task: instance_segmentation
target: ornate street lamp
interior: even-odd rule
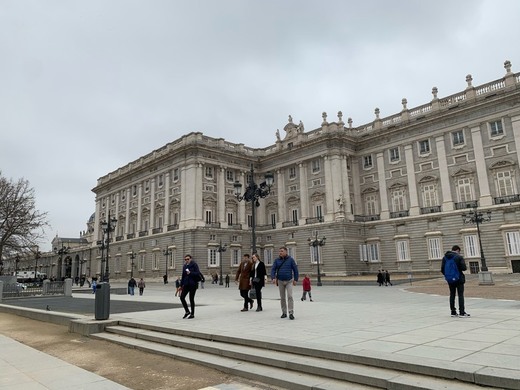
[[[227,244],[224,244],[224,246],[222,246],[222,241],[220,241],[219,246],[217,249],[218,254],[219,252],[219,256],[220,274],[219,285],[223,286],[223,270],[222,253],[226,251],[227,249]]]
[[[269,195],[272,186],[274,182],[274,175],[270,172],[265,173],[265,181],[257,185],[254,180],[254,171],[253,164],[251,164],[250,176],[250,181],[243,194],[241,194],[242,189],[242,185],[239,181],[235,181],[234,185],[235,193],[235,197],[240,201],[244,200],[251,203],[252,211],[252,217],[251,221],[252,229],[252,253],[256,253],[256,208],[259,207],[259,199],[264,198]]]
[[[326,237],[318,238],[318,233],[316,230],[315,236],[314,238],[310,238],[308,239],[309,245],[310,246],[314,248],[314,257],[317,264],[317,286],[322,286],[321,278],[320,265],[319,247],[324,246],[326,241]]]
[[[163,251],[163,253],[165,257],[165,275],[167,276],[168,274],[168,262],[169,258],[172,254],[172,250],[171,248],[167,248],[167,249]],[[165,282],[167,281],[167,277],[166,280]]]
[[[493,284],[492,276],[488,269],[484,253],[481,239],[480,224],[491,221],[491,211],[487,211],[486,214],[479,211],[476,204],[469,213],[462,213],[462,219],[464,224],[475,224],[477,228],[477,233],[479,244],[480,251],[481,271],[483,271],[479,273],[480,284]]]
[[[105,271],[104,276],[102,270],[102,281],[107,282],[108,284],[110,275],[109,270],[109,251],[110,237],[110,233],[114,231],[118,220],[114,217],[111,218],[109,209],[108,216],[108,220],[101,221],[101,225],[103,232],[103,241],[105,241],[105,234],[106,236],[106,252],[105,267]]]
[[[130,255],[131,263],[131,278],[133,278],[134,263],[134,259],[135,259],[137,254],[134,252],[133,251]]]

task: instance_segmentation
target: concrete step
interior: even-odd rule
[[[363,363],[351,362],[346,354],[339,356],[331,351],[318,351],[301,347],[296,348],[255,340],[246,340],[234,337],[212,335],[139,324],[126,324],[106,328],[106,333],[91,335],[134,348],[144,349],[154,353],[160,353],[179,359],[201,363],[219,370],[272,385],[288,388],[309,388],[316,389],[355,388],[416,389],[473,389],[477,386],[473,382],[456,380],[450,377],[452,371],[443,373],[447,378],[434,374],[439,374],[439,369],[432,369],[433,375],[429,372],[415,372],[411,370],[402,370],[394,366],[403,366],[402,362],[386,362],[382,365],[382,358],[371,361],[365,355]],[[254,376],[249,370],[250,366],[254,368]],[[427,371],[421,366],[420,371]]]

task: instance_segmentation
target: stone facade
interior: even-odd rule
[[[110,279],[127,280],[134,264],[133,275],[148,279],[160,279],[167,272],[170,278],[180,274],[184,253],[191,253],[205,274],[220,273],[233,275],[242,255],[251,251],[251,203],[237,200],[234,195],[234,182],[238,180],[245,188],[249,180],[250,166],[254,165],[255,183],[260,183],[267,172],[275,174],[270,196],[259,200],[256,217],[257,249],[268,267],[276,257],[280,246],[286,246],[297,260],[302,273],[316,274],[316,253],[307,240],[313,236],[327,236],[326,246],[318,247],[321,272],[326,275],[346,275],[387,269],[391,272],[439,271],[442,255],[454,244],[460,245],[473,273],[482,267],[477,226],[463,223],[463,214],[491,212],[491,220],[479,226],[488,268],[494,272],[520,272],[520,205],[518,154],[520,143],[520,74],[514,74],[508,61],[504,78],[475,87],[469,74],[465,91],[439,99],[437,88],[433,88],[431,102],[409,109],[404,98],[402,112],[383,119],[376,108],[374,122],[354,128],[350,118],[344,123],[341,111],[331,123],[324,112],[320,128],[305,131],[303,123],[295,124],[291,116],[284,128],[285,136],[276,131],[274,144],[265,148],[255,148],[205,136],[198,132],[188,134],[100,178],[95,186],[96,206],[87,268],[90,275],[101,272],[101,256],[95,242],[103,239],[100,224],[110,214],[119,220],[110,241]],[[219,259],[218,247],[227,243],[227,249]]]

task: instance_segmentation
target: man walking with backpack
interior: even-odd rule
[[[452,317],[470,317],[470,315],[465,311],[464,290],[465,277],[463,273],[467,268],[464,259],[460,254],[460,248],[458,245],[454,245],[450,251],[446,252],[442,260],[441,271],[449,285],[450,292],[450,296],[449,300]],[[458,294],[459,308],[459,313],[457,316],[457,311],[455,305],[455,295]]]

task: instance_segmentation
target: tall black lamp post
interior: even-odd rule
[[[172,254],[172,249],[170,248],[168,248],[164,250],[163,253],[165,257],[165,273],[166,277],[165,282],[166,283],[168,279],[168,261],[170,257]]]
[[[224,246],[222,246],[222,241],[220,241],[219,246],[217,249],[217,251],[219,254],[219,258],[220,274],[219,285],[223,286],[223,270],[222,253],[226,251],[227,249],[227,244],[224,244]]]
[[[326,239],[325,237],[319,238],[318,237],[318,233],[317,230],[314,238],[310,238],[308,239],[309,245],[310,246],[314,248],[314,254],[315,260],[317,264],[317,286],[322,286],[320,267],[320,263],[319,248],[320,247],[325,245]]]
[[[133,278],[134,262],[134,261],[136,257],[136,253],[132,251],[131,255],[130,253],[131,265],[131,278]]]
[[[477,228],[477,233],[479,244],[480,251],[481,269],[482,272],[479,272],[479,280],[480,284],[494,284],[492,278],[491,272],[489,272],[487,266],[481,239],[480,224],[491,221],[491,211],[487,211],[485,214],[478,210],[477,206],[474,206],[471,211],[472,212],[462,214],[463,224],[475,224]]]
[[[239,181],[235,181],[234,185],[235,193],[235,197],[240,201],[244,200],[251,203],[252,209],[252,217],[251,221],[252,229],[252,253],[256,253],[256,208],[259,207],[259,199],[264,198],[269,195],[272,186],[274,182],[274,175],[270,172],[265,173],[265,181],[257,185],[254,180],[254,171],[253,164],[251,164],[250,176],[250,180],[243,194],[241,194],[242,189],[242,185]]]
[[[114,231],[117,223],[117,219],[115,217],[111,217],[109,209],[108,215],[108,219],[101,222],[101,226],[103,231],[103,241],[105,241],[105,235],[106,237],[106,252],[105,265],[105,269],[104,276],[102,273],[102,281],[107,282],[108,284],[110,275],[109,270],[109,251],[110,237],[110,233]]]

